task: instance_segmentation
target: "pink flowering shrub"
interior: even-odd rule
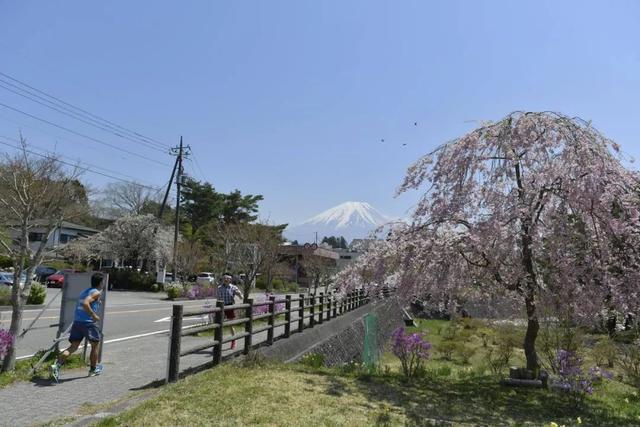
[[[253,314],[258,315],[265,314],[269,312],[269,305],[262,305],[253,307]],[[254,300],[254,304],[258,303],[267,302],[271,296],[275,296],[277,300],[282,297],[278,295],[274,295],[270,293],[265,293],[264,295],[260,296]],[[275,309],[276,313],[280,312],[285,310],[285,303],[275,303]]]
[[[422,334],[415,333],[407,334],[402,326],[393,332],[392,337],[392,353],[399,358],[402,366],[403,373],[406,378],[410,379],[415,377],[418,371],[422,368],[422,364],[428,359],[430,355],[429,351],[432,345],[425,340]]]
[[[192,285],[185,293],[187,298],[192,300],[197,299],[216,298],[216,288],[212,286]]]
[[[4,357],[13,345],[16,338],[8,331],[0,328],[0,359]]]

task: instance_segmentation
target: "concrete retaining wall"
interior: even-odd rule
[[[267,358],[289,362],[297,360],[306,354],[311,353],[321,354],[324,358],[326,365],[331,366],[354,361],[361,362],[364,344],[364,316],[369,313],[375,313],[378,318],[378,344],[381,348],[387,341],[394,330],[403,324],[402,310],[395,297],[374,302],[330,321],[305,330],[301,333],[292,335],[289,339],[279,340],[271,346],[257,350]]]

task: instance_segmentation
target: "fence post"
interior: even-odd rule
[[[299,302],[298,317],[299,315],[298,322],[298,328],[299,332],[302,332],[304,328],[304,306],[305,294],[299,294],[300,301]]]
[[[335,291],[332,291],[333,310],[333,318],[337,317],[338,301],[336,298]]]
[[[245,317],[249,319],[245,323],[245,331],[248,335],[245,336],[244,341],[244,345],[243,354],[247,355],[251,349],[252,344],[253,322],[253,299],[248,299],[244,302],[250,306],[246,308]]]
[[[315,325],[315,306],[316,302],[315,300],[315,296],[310,296],[310,323],[309,325],[312,329]]]
[[[331,320],[332,316],[332,303],[333,297],[331,292],[330,292],[328,293],[327,294],[327,307],[328,305],[327,312],[327,320]]]
[[[268,318],[268,325],[271,327],[267,331],[267,344],[269,345],[273,344],[274,336],[275,313],[275,302],[276,296],[269,296],[270,305],[268,306],[270,315]]]
[[[325,300],[324,293],[320,291],[319,298],[319,316],[318,323],[321,324],[323,323],[324,319]]]
[[[285,338],[289,338],[290,336],[291,324],[291,295],[286,295],[285,300],[285,321],[286,321],[284,333]]]
[[[224,302],[220,300],[216,302],[216,307],[220,310],[215,313],[215,322],[220,326],[214,330],[214,340],[218,342],[217,346],[213,350],[213,364],[216,365],[221,362],[222,354],[223,327],[224,319]]]
[[[176,382],[179,374],[180,346],[182,324],[183,306],[177,304],[173,306],[171,323],[170,340],[169,356],[167,376],[166,382]]]

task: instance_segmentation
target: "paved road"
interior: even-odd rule
[[[176,302],[164,300],[166,293],[159,293],[111,291],[108,294],[104,327],[105,347],[118,342],[145,335],[160,334],[168,330],[172,307]],[[57,327],[48,327],[58,322],[59,316],[61,295],[56,296],[60,290],[49,288],[45,304],[54,299],[52,303],[35,325],[36,329],[31,331],[20,341],[18,349],[18,357],[27,357],[42,349],[50,347],[56,334]],[[195,310],[203,307],[204,301],[182,301],[177,303],[184,305],[186,310]],[[25,310],[23,325],[24,328],[36,317],[41,310]],[[10,312],[0,312],[0,328],[8,328],[10,321]],[[185,319],[185,327],[191,322],[202,321],[198,318]],[[215,305],[215,298],[210,302]],[[258,295],[252,295],[255,299]]]
[[[54,384],[48,380],[37,380],[16,384],[0,389],[0,426],[22,426],[46,422],[54,419],[71,417],[77,419],[78,412],[87,404],[101,404],[125,397],[133,391],[146,389],[153,381],[164,380],[166,375],[168,344],[168,334],[163,333],[131,339],[126,341],[117,341],[105,346],[103,357],[105,370],[100,377],[87,377],[87,369],[62,370],[60,383]],[[199,366],[212,360],[212,355],[210,350],[183,357],[180,361],[181,372],[190,367]],[[170,304],[157,302],[149,308],[162,308],[162,310],[137,312],[131,315],[145,316],[146,319],[158,318],[168,313]],[[114,324],[123,323],[128,317],[131,323],[130,313],[122,313],[126,311],[133,311],[131,304],[112,307],[113,313],[122,312],[121,317],[115,314],[111,317],[118,319]],[[183,337],[183,348],[188,348],[210,341],[213,337]],[[254,344],[266,340],[266,331],[254,336]],[[143,324],[130,326],[139,332],[150,325]],[[228,353],[229,344],[225,344],[223,354]],[[282,334],[283,328],[276,329],[276,335]],[[239,350],[243,345],[243,339],[238,342]]]

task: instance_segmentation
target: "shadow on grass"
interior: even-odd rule
[[[627,418],[623,418],[612,412],[611,408],[593,401],[577,402],[567,395],[543,389],[522,389],[502,386],[492,377],[483,377],[465,380],[423,379],[408,383],[395,374],[375,377],[367,377],[355,381],[356,388],[372,403],[392,405],[402,411],[413,425],[429,425],[452,422],[479,425],[518,425],[527,422],[536,425],[544,425],[553,421],[564,424],[572,425],[579,416],[583,421],[584,425],[613,426],[638,425]],[[343,391],[339,379],[331,381],[327,389],[328,395]]]

